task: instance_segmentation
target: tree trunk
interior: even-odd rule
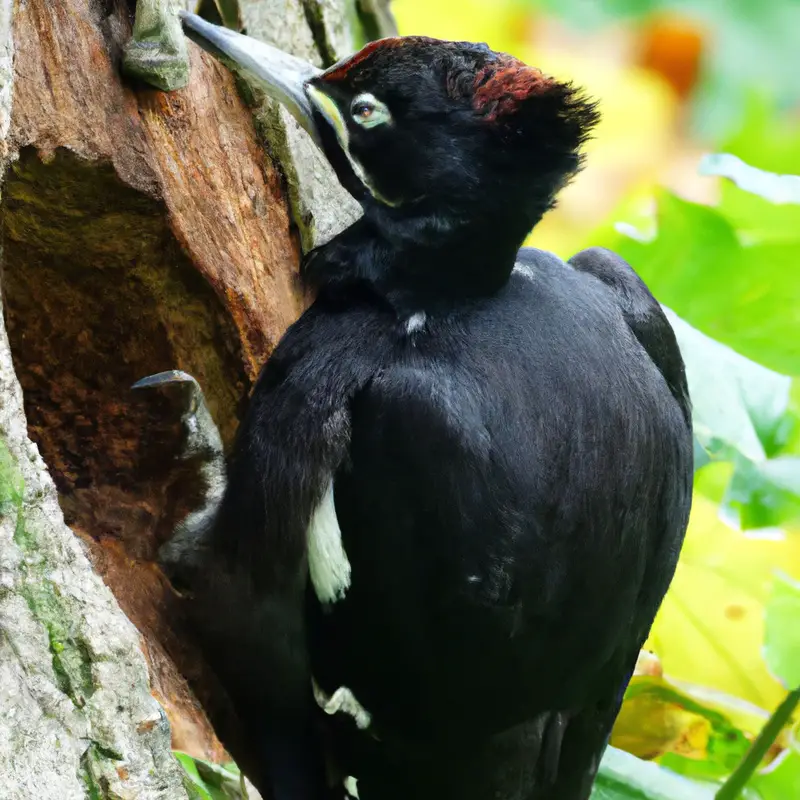
[[[178,620],[179,599],[155,564],[155,554],[192,502],[173,464],[181,434],[168,397],[137,397],[129,386],[145,375],[172,368],[188,371],[201,383],[226,445],[230,444],[253,380],[284,330],[307,304],[296,278],[301,250],[328,238],[355,217],[356,209],[292,118],[248,90],[240,97],[234,77],[191,43],[189,86],[170,94],[126,83],[118,70],[123,46],[131,34],[134,8],[127,0],[18,0],[0,0],[0,140],[2,144],[2,292],[6,332],[0,323],[0,797],[11,800],[93,798],[186,798],[180,770],[170,753],[171,746],[214,761],[228,758],[214,729],[235,740],[236,722],[220,687]],[[323,65],[355,49],[346,20],[359,22],[356,0],[240,0],[240,16],[248,33]],[[364,10],[363,25],[374,26],[376,14]]]

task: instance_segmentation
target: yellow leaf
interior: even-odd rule
[[[708,758],[708,744],[713,724],[707,719],[683,707],[681,703],[653,692],[639,694],[625,701],[615,724],[611,740],[612,745],[647,760],[655,759],[668,752],[674,752],[690,758],[701,760]]]
[[[755,538],[732,529],[717,517],[717,506],[701,496],[696,495],[687,539],[673,583],[656,620],[647,646],[658,654],[666,674],[675,679],[711,687],[771,711],[785,698],[785,690],[769,672],[762,656],[764,636],[764,606],[768,597],[774,570],[779,568],[796,578],[800,573],[800,534],[790,533],[769,538]]]
[[[391,7],[402,35],[425,35],[443,39],[486,42],[492,49],[512,53],[519,45],[517,37],[522,33],[517,26],[511,24],[516,18],[510,4],[501,0],[489,3],[484,0],[438,0],[434,2],[415,0],[394,0]]]

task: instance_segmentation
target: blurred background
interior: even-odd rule
[[[687,363],[695,410],[697,468],[694,510],[682,562],[648,643],[654,656],[641,660],[611,744],[687,777],[708,790],[729,779],[772,714],[776,737],[759,742],[765,758],[748,780],[744,796],[769,800],[800,798],[800,749],[795,721],[800,672],[800,397],[796,378],[800,373],[800,177],[800,145],[800,3],[795,0],[491,0],[395,0],[392,5],[401,33],[483,41],[559,77],[572,79],[600,100],[603,121],[588,148],[587,166],[528,240],[566,258],[588,245],[606,245],[625,255],[672,313]]]

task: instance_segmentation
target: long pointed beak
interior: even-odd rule
[[[306,94],[305,85],[308,80],[320,74],[322,70],[303,60],[253,38],[213,24],[192,13],[181,11],[180,16],[188,36],[204,49],[222,60],[231,62],[238,70],[243,72],[263,89],[267,95],[284,105],[305,131],[322,147],[319,133],[314,122],[311,102]]]

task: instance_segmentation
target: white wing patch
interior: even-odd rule
[[[332,715],[343,713],[353,718],[359,730],[367,730],[371,724],[371,714],[362,706],[348,687],[342,686],[337,689],[332,696],[328,696],[312,678],[312,687],[316,703],[325,713]]]
[[[425,326],[427,319],[426,313],[422,310],[421,312],[417,312],[411,315],[406,322],[406,330],[408,334],[412,334],[423,329]]]
[[[525,264],[517,262],[515,266],[513,271],[531,280],[536,279],[536,274],[533,268]]]
[[[335,510],[333,480],[331,480],[319,505],[312,516],[307,534],[308,561],[310,577],[318,600],[324,604],[333,603],[344,598],[351,582],[351,566],[343,546],[342,536]]]

